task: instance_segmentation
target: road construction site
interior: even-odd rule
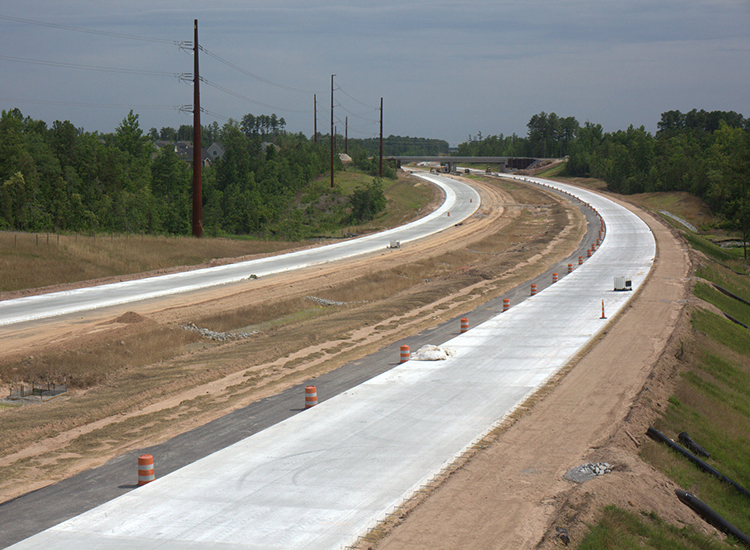
[[[565,261],[585,254],[570,254],[552,268],[559,278],[554,284],[548,274],[541,276],[536,295],[502,312],[502,302],[487,302],[482,311],[469,315],[470,331],[443,342],[436,329],[421,333],[421,337],[456,351],[455,356],[440,362],[409,361],[394,367],[392,359],[380,360],[384,373],[295,415],[180,470],[36,536],[51,541],[67,541],[83,548],[104,540],[127,545],[143,537],[164,548],[191,541],[204,547],[287,547],[328,548],[351,543],[430,480],[512,412],[514,408],[572,360],[624,306],[633,292],[613,290],[613,277],[624,277],[635,291],[644,282],[655,256],[654,240],[645,224],[625,209],[592,193],[555,184],[564,194],[573,192],[584,201],[583,210],[594,218],[593,228],[598,231],[604,219],[606,236],[591,258],[581,262]],[[130,515],[153,504],[158,512],[137,516]],[[208,507],[195,504],[208,494],[212,495]],[[190,512],[177,517],[172,512],[185,505]],[[326,384],[318,382],[319,394],[326,396]],[[457,331],[455,320],[442,330]],[[109,518],[126,513],[111,524]],[[27,544],[40,543],[35,536]],[[568,274],[567,264],[575,264]]]

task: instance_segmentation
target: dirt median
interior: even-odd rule
[[[573,251],[586,228],[579,210],[553,194],[525,186],[478,182],[483,201],[480,211],[461,225],[398,250],[235,285],[229,285],[203,292],[46,322],[5,331],[0,346],[5,361],[15,360],[18,370],[67,359],[90,361],[101,382],[44,405],[0,411],[5,448],[0,455],[2,501],[62,479],[127,451],[157,443],[350,361],[455,315],[462,314],[542,271]],[[234,330],[259,331],[250,338],[217,343],[180,329],[187,322],[211,324],[216,331],[225,322]],[[306,301],[310,294],[346,304],[328,308]],[[112,352],[112,363],[104,365],[102,357]]]

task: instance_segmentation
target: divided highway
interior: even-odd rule
[[[646,224],[629,211],[594,193],[555,183],[528,178],[535,183],[560,189],[578,196],[598,211],[608,227],[605,240],[591,259],[543,291],[442,345],[456,350],[456,356],[441,362],[409,361],[335,397],[146,485],[12,546],[16,550],[42,547],[52,549],[134,548],[269,549],[331,549],[349,545],[512,412],[514,408],[565,365],[606,326],[601,307],[602,299],[611,318],[626,305],[633,293],[613,291],[613,276],[625,276],[637,291],[649,273],[655,256],[655,242]]]
[[[409,224],[379,233],[320,247],[244,262],[131,281],[1,301],[0,306],[0,326],[53,317],[111,306],[134,302],[216,286],[248,279],[252,274],[259,277],[316,265],[382,250],[388,246],[391,240],[407,243],[447,229],[472,215],[480,207],[480,197],[472,187],[450,178],[427,174],[419,174],[425,179],[440,187],[445,195],[445,201],[436,211]]]

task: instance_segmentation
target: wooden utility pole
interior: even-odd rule
[[[332,75],[331,78],[331,141],[330,146],[331,150],[330,161],[331,174],[330,178],[331,184],[331,188],[335,187],[334,186],[334,123],[334,75]]]
[[[379,151],[379,176],[382,180],[383,174],[383,99],[381,96],[380,109],[380,128]]]
[[[317,123],[317,103],[316,94],[314,94],[314,141],[317,145],[318,140]]]
[[[348,154],[348,117],[349,116],[345,117],[345,154],[349,155]]]
[[[193,118],[193,200],[192,223],[192,233],[194,237],[199,238],[203,237],[202,214],[202,191],[201,168],[201,137],[199,75],[199,55],[198,32],[198,22],[196,18],[194,21],[194,89]]]

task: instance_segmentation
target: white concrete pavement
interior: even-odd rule
[[[509,414],[521,402],[560,369],[608,323],[601,318],[601,300],[605,301],[607,317],[612,317],[629,301],[632,292],[613,292],[613,277],[621,274],[632,280],[634,291],[642,284],[653,263],[656,245],[647,225],[631,212],[596,194],[555,183],[540,182],[574,193],[597,209],[607,223],[606,239],[593,257],[544,291],[444,344],[457,351],[456,356],[441,362],[410,361],[333,398],[167,476],[10,547],[14,549],[119,549],[123,548],[194,549],[337,549],[352,543]]]
[[[0,301],[0,326],[47,318],[192,291],[248,279],[252,275],[259,277],[321,264],[385,249],[392,239],[407,243],[442,231],[471,216],[480,206],[480,195],[470,186],[447,177],[416,172],[419,176],[439,186],[445,194],[445,200],[437,210],[422,218],[403,226],[363,237],[305,250],[245,262],[93,287]]]

